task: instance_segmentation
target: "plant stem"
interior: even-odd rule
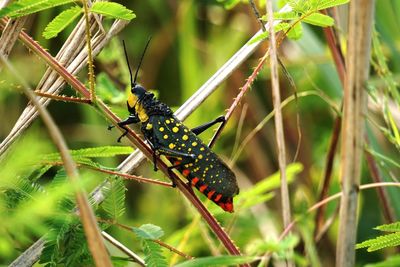
[[[349,20],[348,49],[346,60],[347,75],[345,84],[342,127],[341,162],[341,176],[343,196],[341,202],[339,220],[339,231],[336,250],[336,266],[354,266],[355,258],[355,247],[357,228],[357,217],[358,195],[361,171],[361,160],[364,144],[364,135],[365,121],[367,110],[367,92],[365,85],[369,75],[369,66],[371,39],[371,31],[373,23],[374,13],[374,0],[355,0],[350,2]]]
[[[86,38],[88,53],[88,63],[89,77],[90,95],[90,99],[92,103],[96,103],[95,83],[94,78],[93,58],[92,57],[91,36],[89,17],[89,13],[87,3],[88,5],[87,0],[82,0],[83,5],[84,9],[84,14],[86,25],[85,24],[86,34]]]

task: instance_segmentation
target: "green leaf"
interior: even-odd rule
[[[317,3],[316,10],[321,10],[336,6],[343,5],[343,4],[347,4],[350,0],[318,0]]]
[[[144,224],[138,228],[136,227],[132,227],[132,229],[139,238],[146,240],[154,240],[159,239],[162,235],[163,237],[164,233],[162,229],[158,226],[151,224]]]
[[[274,19],[277,20],[293,20],[299,18],[299,16],[297,12],[293,11],[288,11],[284,12],[275,12],[274,15]],[[265,14],[262,18],[266,21],[265,16],[266,18]]]
[[[91,9],[91,12],[97,13],[105,16],[117,19],[127,20],[131,20],[135,18],[136,16],[133,12],[133,11],[120,4],[112,2],[97,2],[92,5]]]
[[[288,38],[293,40],[297,40],[301,38],[303,34],[303,30],[302,26],[300,22],[296,22],[298,23],[292,24],[292,26],[288,32],[287,34]]]
[[[236,197],[235,202],[240,204],[240,209],[244,208],[248,208],[257,204],[270,200],[274,195],[271,191],[277,188],[279,188],[280,184],[280,177],[279,173],[276,173],[264,179],[256,184],[250,189],[242,192]],[[292,182],[297,174],[303,169],[302,165],[298,163],[294,163],[287,166],[286,172],[288,184]]]
[[[312,25],[323,27],[326,27],[331,26],[334,24],[334,20],[332,17],[319,13],[313,13],[305,17],[304,18],[302,21]]]
[[[43,33],[43,36],[47,39],[49,39],[55,37],[63,30],[75,20],[82,12],[82,8],[78,6],[75,6],[62,12],[57,16],[48,24]]]
[[[269,33],[267,30],[266,32],[262,32],[262,33],[255,37],[250,40],[249,40],[248,44],[250,45],[265,39],[268,38],[269,34]]]
[[[120,90],[115,87],[115,85],[106,73],[99,73],[96,77],[96,92],[99,98],[110,103],[126,103],[126,94],[122,92]],[[126,107],[124,105],[124,111],[126,111]]]
[[[382,231],[391,232],[400,232],[400,221],[390,224],[386,224],[382,225],[376,227],[375,229]]]
[[[7,15],[12,18],[20,17],[54,7],[66,4],[76,2],[73,0],[43,0],[39,1],[35,0],[21,0],[19,1],[13,2],[13,3],[6,7],[0,10],[0,18],[5,16]]]
[[[259,258],[258,256],[217,256],[215,257],[208,257],[198,258],[191,260],[175,265],[175,267],[192,267],[213,266],[226,266],[235,265],[253,262]]]
[[[133,152],[133,148],[128,146],[103,146],[105,147],[85,148],[86,149],[70,150],[71,155],[74,159],[83,158],[109,157],[113,157],[119,155],[124,155],[129,154]],[[61,159],[59,153],[54,153],[43,156],[45,157],[42,159],[51,161],[52,160],[57,160]]]
[[[167,267],[168,265],[166,260],[162,252],[161,246],[159,244],[149,240],[142,240],[142,246],[144,251],[145,257],[145,262],[147,267]]]
[[[108,216],[114,220],[118,219],[120,217],[124,214],[125,208],[125,193],[126,189],[122,180],[123,179],[110,179],[108,185],[103,189],[105,197],[105,199],[101,205],[102,208],[106,211]]]
[[[373,239],[370,239],[356,245],[356,249],[367,247],[368,247],[367,251],[370,252],[374,251],[388,247],[392,247],[399,246],[400,244],[400,232],[396,232],[396,233],[389,234],[381,236],[379,236]]]

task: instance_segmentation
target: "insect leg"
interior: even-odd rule
[[[117,141],[120,142],[121,142],[122,137],[126,136],[128,132],[128,128],[125,126],[127,125],[135,123],[138,123],[140,121],[135,115],[131,114],[128,118],[122,121],[117,123],[119,127],[125,129],[125,132],[119,137]],[[108,130],[110,130],[115,127],[114,125],[110,125],[109,127],[108,125]]]
[[[197,135],[201,134],[203,132],[212,126],[217,123],[221,123],[224,124],[225,122],[226,121],[224,116],[223,115],[215,119],[214,120],[199,126],[192,129],[191,131]]]
[[[161,155],[164,155],[171,158],[181,158],[180,162],[171,166],[170,166],[167,168],[170,176],[171,176],[172,170],[193,162],[195,161],[196,155],[194,154],[189,154],[177,151],[172,150],[168,148],[163,147],[158,150]],[[175,183],[173,180],[173,185],[174,187]]]

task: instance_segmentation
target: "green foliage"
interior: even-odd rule
[[[373,35],[372,44],[372,49],[373,53],[371,63],[374,68],[379,76],[383,81],[385,85],[381,90],[374,89],[369,91],[372,96],[374,101],[378,103],[376,104],[381,107],[386,126],[380,128],[382,132],[386,135],[389,141],[395,145],[398,150],[400,150],[400,132],[396,123],[395,122],[393,111],[389,107],[389,103],[392,101],[397,108],[400,107],[400,94],[398,88],[398,84],[388,66],[386,57],[383,51],[380,41],[378,33],[375,32]],[[369,87],[372,88],[372,83]],[[384,95],[381,97],[379,96]]]
[[[282,20],[279,23],[274,25],[275,32],[284,31],[290,39],[297,40],[301,38],[303,30],[301,24],[302,22],[321,27],[326,27],[334,25],[334,19],[330,16],[319,13],[320,11],[329,7],[337,6],[345,4],[349,2],[349,0],[340,0],[306,1],[294,1],[290,0],[286,2],[291,7],[291,11],[274,12],[274,20]],[[264,32],[256,38],[252,39],[251,43],[257,42],[264,39],[268,38],[269,34],[268,32]],[[262,20],[266,22],[269,20],[266,15],[262,16]]]
[[[368,247],[367,251],[370,252],[374,251],[388,247],[392,247],[399,246],[400,244],[400,222],[390,224],[378,226],[379,227],[374,228],[381,231],[393,232],[395,233],[388,234],[371,239],[365,241],[356,245],[356,249],[358,249]]]
[[[64,265],[69,266],[92,265],[93,263],[87,245],[84,231],[80,221],[77,215],[73,213],[75,205],[74,196],[71,194],[58,202],[58,209],[66,213],[62,216],[54,216],[48,220],[48,225],[50,226],[50,230],[46,237],[45,247],[40,259],[40,263],[50,266],[55,266]],[[102,214],[107,219],[117,220],[124,212],[125,188],[121,179],[110,179],[107,187],[102,190],[105,195],[105,201],[100,205]],[[65,172],[61,169],[54,178],[51,184],[51,188],[56,188],[61,184],[67,182]]]
[[[114,19],[130,20],[134,19],[136,16],[133,12],[122,5],[114,2],[94,2],[90,10],[91,12],[106,16],[107,17],[116,18]]]
[[[108,180],[108,184],[103,189],[103,193],[105,194],[106,198],[100,206],[107,213],[107,217],[113,220],[116,220],[124,214],[125,210],[125,193],[126,189],[124,185],[123,180],[115,178],[115,179],[112,178]]]
[[[216,256],[212,257],[208,257],[198,258],[191,260],[175,265],[175,267],[191,267],[212,266],[236,266],[240,264],[250,263],[258,259],[258,257],[252,256]]]
[[[153,267],[164,267],[168,266],[168,265],[164,256],[162,253],[162,250],[160,245],[151,241],[143,239],[141,242],[142,247],[145,255],[145,259],[146,266]]]
[[[263,203],[270,199],[275,195],[270,192],[280,187],[280,176],[278,172],[262,180],[253,186],[248,190],[242,192],[237,196],[235,200],[239,205],[239,209],[246,209],[258,204]],[[294,181],[295,176],[302,171],[303,167],[301,164],[296,163],[288,165],[286,170],[287,180],[289,184]]]
[[[7,16],[14,18],[25,16],[34,13],[59,6],[77,2],[73,0],[44,0],[40,1],[32,0],[20,0],[15,2],[0,10],[0,18]],[[82,7],[75,6],[66,10],[65,10],[55,17],[46,27],[42,35],[47,39],[54,38],[84,12]],[[90,9],[91,12],[115,19],[130,20],[134,19],[136,16],[133,11],[120,4],[112,2],[95,2]]]
[[[107,74],[103,73],[99,73],[96,77],[96,90],[97,96],[103,100],[104,101],[110,103],[125,103],[126,101],[126,94],[117,89],[113,83],[110,79]],[[126,112],[126,108],[124,108],[124,112]]]
[[[147,240],[153,240],[158,239],[164,235],[164,233],[162,229],[158,226],[151,224],[145,224],[141,226],[137,228],[138,227],[133,227],[132,230],[134,231],[138,238],[144,239]]]
[[[70,153],[75,162],[96,168],[106,168],[91,159],[93,158],[107,157],[112,157],[120,155],[127,155],[133,152],[133,148],[128,146],[105,146],[103,147],[87,148],[75,150],[70,150]],[[48,164],[52,165],[57,163],[61,161],[61,156],[57,153],[51,153],[53,154],[44,155],[42,158],[42,164]]]
[[[163,230],[158,226],[150,224],[145,224],[139,227],[133,227],[132,230],[141,241],[141,243],[145,257],[146,266],[156,267],[161,266],[159,267],[168,266],[165,257],[162,252],[161,246],[159,244],[152,241],[158,239],[164,235]]]
[[[68,26],[83,12],[82,8],[78,6],[75,6],[71,8],[66,10],[62,12],[51,21],[46,27],[43,33],[43,36],[47,39],[49,39],[55,37],[63,30]]]
[[[40,1],[34,0],[18,0],[20,1],[15,1],[11,4],[4,8],[0,10],[0,18],[6,16],[13,18],[24,16],[51,8],[75,2],[74,0],[44,0]]]

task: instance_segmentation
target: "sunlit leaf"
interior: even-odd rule
[[[95,2],[92,6],[90,10],[91,10],[91,12],[97,13],[105,16],[117,19],[127,20],[131,20],[135,18],[136,16],[133,12],[133,11],[120,4],[113,2]]]
[[[313,13],[309,15],[304,17],[304,18],[302,21],[310,24],[322,27],[326,27],[331,26],[334,24],[334,19],[329,16],[319,13]]]
[[[15,2],[0,10],[0,18],[6,16],[13,18],[24,16],[37,12],[54,7],[70,3],[77,2],[73,0],[44,0],[40,1],[34,0],[21,0]]]
[[[57,16],[48,24],[43,33],[43,36],[47,39],[49,39],[55,37],[63,30],[75,20],[82,12],[82,8],[78,6],[76,6],[71,8],[64,11]]]
[[[138,237],[143,238],[141,239],[152,240],[159,239],[160,237],[164,235],[164,233],[162,229],[158,226],[151,224],[145,224],[137,228],[138,227],[133,227],[132,229]]]

